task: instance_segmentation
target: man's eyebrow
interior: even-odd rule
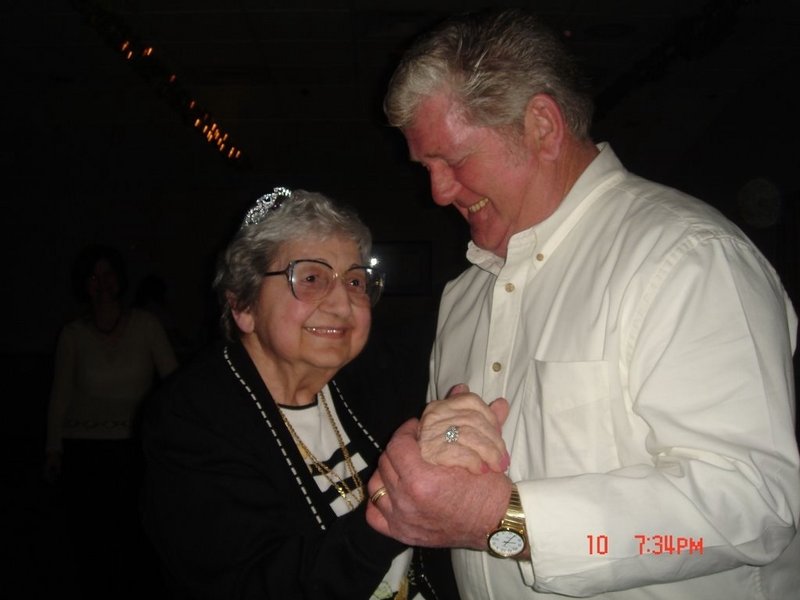
[[[438,153],[427,153],[420,156],[416,156],[410,153],[409,154],[409,159],[413,162],[421,163],[425,160],[434,160],[438,159],[443,160],[447,160],[442,154]]]

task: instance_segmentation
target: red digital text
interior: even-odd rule
[[[652,534],[637,534],[633,535],[634,549],[641,555],[703,555],[703,537],[697,538],[681,535],[654,533]],[[609,553],[612,544],[609,536],[602,534],[590,534],[586,536],[589,555],[603,556]]]

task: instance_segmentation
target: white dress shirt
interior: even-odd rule
[[[794,540],[800,509],[800,471],[794,428],[792,360],[798,320],[774,270],[742,232],[710,206],[677,191],[627,173],[609,146],[600,144],[600,152],[550,219],[512,237],[505,261],[470,244],[468,256],[473,266],[447,285],[442,298],[436,340],[431,359],[430,398],[442,398],[453,384],[464,382],[487,402],[505,396],[512,407],[502,433],[511,455],[510,478],[518,483],[533,555],[530,561],[496,559],[482,551],[454,550],[453,561],[463,599],[553,598],[553,594],[612,599],[800,599],[800,542]]]

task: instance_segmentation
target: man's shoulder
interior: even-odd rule
[[[621,196],[628,196],[628,202],[624,206],[628,219],[646,222],[656,222],[665,228],[672,227],[714,230],[731,232],[737,230],[732,222],[716,208],[710,204],[681,190],[634,175],[630,175],[620,182],[615,191]]]
[[[726,239],[749,243],[740,228],[714,206],[685,192],[630,174],[607,192],[606,201],[597,203],[594,211],[587,215],[586,223],[578,232],[584,243],[603,247],[604,241],[615,246],[623,246],[627,252],[638,252],[650,247],[655,253],[666,252],[678,245],[694,246],[697,242]]]

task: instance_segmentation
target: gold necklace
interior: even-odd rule
[[[352,459],[330,409],[325,399],[324,394],[320,391],[317,395],[318,400],[322,405],[336,437],[339,447],[342,452],[346,466],[355,484],[355,488],[351,489],[343,478],[321,461],[315,457],[296,432],[280,406],[278,407],[283,421],[304,458],[311,461],[310,465],[318,474],[323,475],[336,490],[351,510],[360,504],[364,498],[364,491],[363,482],[353,464]],[[351,492],[357,500],[355,506],[349,498]]]
[[[365,495],[364,486],[357,469],[355,468],[350,454],[339,430],[331,410],[322,392],[318,392],[318,397],[322,403],[335,434],[338,443],[344,457],[346,466],[352,477],[356,486],[354,490],[359,505],[363,500]]]

